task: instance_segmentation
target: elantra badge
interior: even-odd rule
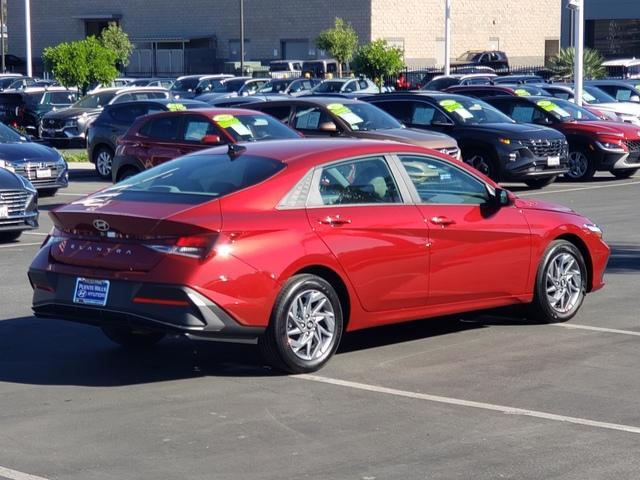
[[[105,232],[109,230],[110,226],[105,220],[101,219],[97,219],[93,221],[93,225],[95,229],[101,232]]]

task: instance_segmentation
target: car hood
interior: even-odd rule
[[[607,103],[600,103],[588,104],[592,106],[597,109],[630,115],[640,117],[640,104],[638,104],[627,102],[611,102]]]
[[[23,143],[4,143],[0,144],[0,158],[11,162],[30,161],[56,161],[59,157],[59,153],[53,149],[37,143],[29,142]]]
[[[396,128],[392,129],[365,131],[354,131],[353,136],[364,138],[382,140],[389,140],[416,145],[433,149],[454,148],[458,147],[456,140],[449,136],[441,133],[421,130],[408,128]]]
[[[572,209],[568,207],[554,203],[537,200],[518,198],[515,201],[515,206],[522,209],[529,210],[536,210],[553,212],[567,214],[572,214],[577,215],[577,213]]]
[[[507,123],[487,123],[476,125],[457,125],[454,130],[459,132],[464,131],[468,132],[487,133],[495,135],[506,136],[512,139],[518,139],[525,140],[533,138],[558,139],[564,137],[558,132],[549,128],[529,124]]]
[[[628,123],[605,121],[582,121],[578,122],[566,122],[559,125],[559,129],[564,133],[580,133],[603,134],[610,134],[615,136],[624,135],[624,138],[628,140],[636,140],[640,139],[640,130],[639,128]]]
[[[24,185],[18,177],[17,175],[3,168],[0,168],[0,190],[20,190],[24,189]]]
[[[49,112],[43,117],[49,119],[65,119],[78,117],[84,115],[86,116],[93,115],[100,113],[103,110],[100,108],[66,108],[66,109]]]

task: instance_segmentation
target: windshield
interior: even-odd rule
[[[225,83],[220,82],[213,86],[212,91],[219,93],[232,92],[236,92],[240,90],[245,83],[245,80],[232,80],[224,82]]]
[[[257,93],[277,93],[284,92],[288,86],[292,82],[290,81],[277,80],[279,81],[271,81],[267,82],[264,86],[257,90]]]
[[[459,61],[473,61],[477,59],[481,54],[482,53],[476,52],[467,51],[461,55],[456,59]]]
[[[591,86],[584,86],[583,96],[583,100],[589,104],[608,103],[614,103],[617,101],[612,97],[599,88]]]
[[[281,139],[289,139],[300,138],[299,134],[274,118],[264,114],[256,114],[239,115],[223,114],[215,115],[212,120],[237,142],[248,141],[257,141]]]
[[[326,81],[314,88],[314,92],[323,93],[339,93],[346,82],[342,81]]]
[[[326,106],[330,113],[339,118],[345,122],[355,131],[369,131],[402,128],[402,124],[393,117],[384,111],[370,104],[362,103],[350,103],[348,104],[334,103]]]
[[[587,110],[576,105],[572,102],[559,99],[541,99],[536,102],[538,106],[560,121],[590,121],[599,120],[599,118]]]
[[[174,202],[202,203],[237,191],[261,182],[277,173],[285,167],[283,163],[274,159],[244,154],[240,154],[231,160],[227,154],[222,155],[202,154],[185,156],[144,171],[117,184],[103,192],[122,200],[161,202]]]
[[[185,92],[192,91],[195,89],[199,82],[198,78],[188,78],[186,79],[178,80],[172,85],[171,90],[174,91],[178,91]]]
[[[97,93],[88,95],[84,97],[76,103],[71,106],[74,108],[101,108],[109,103],[115,96],[115,92],[104,92],[102,93]]]
[[[472,125],[492,123],[515,123],[513,120],[493,107],[479,100],[458,96],[460,97],[441,99],[438,103],[449,115],[455,124],[464,125]]]
[[[0,122],[0,143],[17,142],[24,142],[25,138],[21,136],[21,135],[11,128],[7,126]]]

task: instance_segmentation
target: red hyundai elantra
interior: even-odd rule
[[[576,315],[586,293],[601,288],[609,251],[596,224],[565,207],[515,197],[460,161],[420,147],[387,142],[338,139],[264,142],[206,150],[168,162],[51,212],[55,227],[34,260],[28,274],[34,290],[33,307],[36,316],[70,320],[97,325],[114,341],[126,346],[150,346],[169,333],[183,333],[192,338],[258,342],[270,363],[288,372],[309,372],[319,369],[335,352],[343,332],[386,324],[512,304],[529,304],[534,320],[544,322],[564,321]]]

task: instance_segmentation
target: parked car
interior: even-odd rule
[[[297,139],[301,137],[298,133],[269,116],[257,111],[238,109],[221,109],[210,108],[194,110],[160,113],[139,118],[119,141],[112,167],[112,178],[115,183],[139,172],[183,155],[216,145],[284,139]]]
[[[524,98],[512,97],[495,97],[486,101],[516,121],[522,123],[530,123],[547,126],[558,130],[567,138],[569,145],[569,169],[565,176],[575,180],[591,180],[596,170],[609,171],[618,178],[627,178],[635,174],[640,167],[640,132],[638,128],[621,122],[602,122],[593,114],[569,101],[551,98],[533,96]]]
[[[360,94],[365,93],[378,93],[379,90],[377,85],[369,79],[359,78],[339,78],[324,81],[312,89],[309,93],[312,94],[336,94],[341,93],[343,94],[356,93]]]
[[[476,66],[486,66],[496,70],[505,69],[509,68],[508,58],[505,52],[494,50],[487,50],[483,51],[479,50],[471,50],[465,52],[453,61],[451,63],[451,67]]]
[[[252,95],[256,93],[260,88],[270,81],[268,78],[236,77],[225,79],[218,81],[216,85],[207,92],[195,97],[198,100],[209,103],[218,99]]]
[[[86,130],[106,105],[138,100],[170,98],[170,94],[167,89],[159,88],[125,88],[104,89],[87,95],[66,109],[49,112],[43,116],[41,124],[41,138],[55,143],[62,142],[66,144],[76,141],[86,142]]]
[[[196,96],[210,91],[223,80],[233,78],[233,75],[225,74],[210,75],[190,75],[178,77],[170,89],[173,98],[180,99],[191,99]]]
[[[602,90],[594,86],[584,85],[583,90],[583,101],[587,107],[593,107],[603,112],[613,114],[618,120],[640,126],[640,105],[630,102],[619,102]],[[566,84],[550,84],[543,87],[551,96],[566,100],[574,100],[574,95],[573,86]]]
[[[256,343],[269,363],[288,373],[316,372],[333,356],[345,331],[507,305],[528,305],[528,317],[536,323],[567,321],[578,312],[587,293],[601,288],[609,251],[597,224],[568,208],[532,199],[521,200],[466,165],[431,150],[394,142],[305,139],[298,141],[253,142],[236,149],[221,147],[182,157],[55,210],[51,215],[55,228],[36,255],[27,273],[33,289],[33,311],[37,317],[69,320],[97,326],[114,342],[132,348],[154,345],[167,334],[186,334],[189,338]]]
[[[273,79],[279,79],[296,78],[301,76],[303,68],[302,66],[303,62],[300,60],[275,60],[270,62],[269,67],[270,74]]]
[[[627,58],[625,59],[618,59],[605,61],[601,64],[607,69],[608,76],[613,78],[632,79],[640,79],[640,59],[632,58]]]
[[[48,112],[66,108],[77,101],[78,93],[74,90],[70,90],[63,87],[52,87],[47,89],[40,87],[30,87],[21,91],[11,92],[7,91],[0,93],[0,121],[15,128],[24,129],[26,133],[35,136],[39,136],[41,119]]]
[[[626,81],[610,80],[597,80],[585,82],[588,85],[595,86],[609,95],[619,102],[627,102],[640,103],[640,89],[635,86],[631,83]]]
[[[140,78],[135,80],[128,84],[128,86],[135,87],[160,87],[168,89],[172,89],[171,88],[175,81],[175,78],[152,77],[148,78]]]
[[[7,74],[1,74],[0,77],[0,91],[4,91],[4,90],[9,88],[10,85],[14,83],[16,79],[21,78],[24,76],[21,74],[13,74],[9,73]]]
[[[482,98],[498,96],[548,96],[548,94],[544,89],[537,85],[527,84],[503,84],[499,85],[480,85],[454,86],[446,88],[443,92],[453,93],[478,98]]]
[[[459,85],[490,85],[493,78],[498,75],[492,74],[486,74],[455,74],[447,76],[443,75],[437,76],[427,82],[423,82],[422,90],[427,90],[440,91],[452,86]]]
[[[321,80],[313,78],[277,78],[266,83],[255,92],[256,95],[274,95],[279,94],[284,95],[299,96],[300,94],[308,92],[321,83]]]
[[[453,94],[419,92],[371,96],[362,99],[384,110],[409,127],[444,132],[456,139],[461,149],[464,161],[495,181],[521,181],[533,188],[540,188],[554,181],[556,177],[568,171],[568,144],[561,133],[546,127],[518,124],[490,105],[480,100]]]
[[[137,118],[150,114],[168,111],[175,111],[209,107],[206,103],[194,100],[184,99],[180,100],[168,99],[157,99],[153,100],[144,100],[106,105],[87,131],[87,151],[89,160],[95,165],[96,171],[102,179],[112,179],[112,164],[116,149],[118,140],[131,126]]]
[[[492,83],[496,85],[505,84],[542,84],[546,83],[544,78],[542,76],[531,74],[527,74],[523,75],[511,75],[499,76],[492,79]]]
[[[22,176],[17,174],[6,168],[0,167],[0,242],[8,242],[17,240],[24,231],[38,228],[38,224],[37,191],[29,181]]]
[[[299,131],[306,137],[334,137],[338,136],[355,138],[389,140],[418,145],[436,150],[459,159],[460,152],[456,141],[447,135],[406,128],[391,116],[370,104],[353,99],[325,97],[320,97],[299,97],[294,99],[264,102],[251,105],[252,109],[267,113]]]
[[[0,168],[5,168],[29,180],[42,196],[50,196],[55,194],[59,188],[66,188],[68,184],[68,171],[67,164],[59,152],[49,147],[31,141],[26,137],[0,122]]]

